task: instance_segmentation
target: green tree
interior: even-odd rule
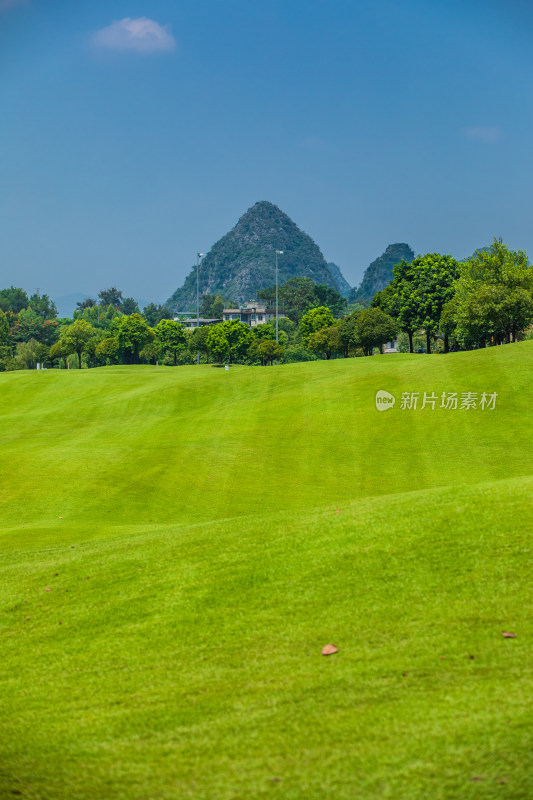
[[[220,295],[204,294],[202,297],[199,311],[202,317],[213,319],[222,318],[222,315],[224,307],[224,300]]]
[[[120,309],[124,315],[130,315],[133,313],[140,313],[139,307],[136,301],[132,297],[128,297],[123,299]]]
[[[467,345],[473,341],[482,346],[491,341],[496,343],[516,341],[518,337],[533,321],[533,267],[529,265],[525,251],[512,251],[499,239],[495,239],[490,248],[478,252],[460,266],[460,275],[455,284],[455,299],[454,308],[457,336]]]
[[[60,339],[62,345],[72,353],[76,353],[78,357],[78,364],[80,370],[82,367],[82,355],[86,349],[90,340],[96,336],[96,330],[89,323],[84,320],[77,320],[70,325],[66,326],[61,330]]]
[[[343,319],[341,320],[339,325],[338,340],[339,348],[344,357],[348,357],[350,352],[353,352],[356,348],[361,347],[357,337],[357,323],[359,316],[361,313],[361,309],[356,309]]]
[[[371,308],[361,311],[357,321],[356,330],[357,339],[364,351],[365,355],[372,355],[374,347],[382,347],[385,342],[393,340],[397,334],[398,330],[398,326],[395,320],[379,308]]]
[[[246,353],[253,339],[253,335],[250,327],[246,324],[238,320],[234,320],[223,323],[225,328],[227,341],[229,346],[229,359],[231,363]]]
[[[122,291],[120,291],[115,287],[109,287],[111,288],[101,290],[98,295],[100,301],[100,305],[106,307],[110,305],[116,308],[121,308],[123,301]]]
[[[69,355],[72,351],[71,347],[60,340],[59,340],[50,347],[49,358],[53,363],[57,361],[62,361],[63,363],[64,369],[67,369],[67,360]]]
[[[11,346],[11,339],[9,325],[5,314],[0,308],[0,346]]]
[[[74,320],[81,319],[85,320],[94,327],[103,330],[109,330],[114,319],[123,317],[122,311],[110,304],[109,306],[94,305],[76,309],[73,314]]]
[[[379,308],[396,320],[401,331],[407,334],[409,343],[409,352],[413,354],[413,337],[419,326],[418,302],[414,288],[411,271],[411,262],[403,259],[394,266],[393,271],[394,277],[390,284],[374,296],[370,307]]]
[[[120,349],[118,341],[115,337],[107,337],[99,341],[95,350],[95,355],[99,358],[103,360],[108,364],[115,364],[118,362]]]
[[[431,344],[432,338],[439,329],[442,311],[446,303],[450,301],[454,294],[454,282],[458,276],[458,263],[452,256],[432,253],[414,259],[411,264],[411,279],[414,291],[417,310],[417,327],[424,329],[426,336],[426,352],[431,354]],[[447,342],[444,347],[447,351]]]
[[[163,352],[172,356],[175,367],[177,363],[177,355],[179,351],[187,342],[187,338],[183,326],[178,322],[168,319],[164,319],[160,321],[155,329],[155,336]]]
[[[55,304],[46,293],[42,295],[35,293],[29,299],[29,307],[44,320],[51,320],[57,318],[57,308]]]
[[[149,342],[154,340],[155,334],[154,330],[150,328],[143,317],[137,313],[114,319],[111,326],[111,334],[117,338],[120,349],[124,354],[128,356],[130,363],[138,363],[140,350]]]
[[[35,339],[30,339],[29,341],[25,341],[17,343],[15,360],[19,363],[19,368],[34,369],[40,358],[42,352],[40,343]]]
[[[12,342],[10,334],[9,324],[6,316],[2,310],[0,310],[0,371],[5,370],[9,361],[12,359]]]
[[[274,360],[280,361],[283,357],[284,353],[284,348],[274,339],[268,338],[265,338],[252,342],[250,349],[250,354],[254,359],[258,359],[261,363],[262,366],[268,365],[272,365]]]
[[[173,315],[169,308],[159,304],[158,306],[153,302],[144,307],[143,314],[149,326],[155,328],[162,319],[173,319]]]
[[[227,335],[227,329],[224,323],[219,323],[221,324],[210,325],[207,337],[206,345],[211,355],[217,363],[222,363],[224,360],[229,359],[230,347]]]
[[[330,327],[334,322],[334,318],[329,308],[322,306],[311,309],[304,314],[300,321],[300,329],[303,340],[306,345],[310,336],[323,328]]]
[[[0,290],[0,309],[3,311],[10,311],[16,314],[29,306],[29,299],[27,293],[21,288],[12,286],[8,288]]]
[[[96,301],[94,299],[90,298],[86,298],[82,301],[79,301],[76,303],[77,309],[82,311],[86,308],[90,308],[96,305]]]
[[[36,312],[29,308],[25,308],[18,313],[16,321],[11,330],[11,335],[14,342],[28,342],[32,339],[39,341],[41,336],[42,328],[42,318]]]
[[[332,354],[338,351],[341,347],[339,340],[339,325],[333,325],[328,327],[322,328],[309,336],[307,340],[307,347],[311,350],[320,354],[328,360],[330,359]]]
[[[200,327],[195,328],[192,333],[188,342],[189,348],[192,354],[201,353],[205,355],[207,363],[209,363],[210,357],[210,351],[208,345],[208,339],[210,330],[212,326],[205,325]]]
[[[316,306],[325,306],[329,308],[334,316],[334,317],[338,317],[344,313],[347,306],[347,300],[341,294],[331,287],[326,285],[318,284],[315,288]]]

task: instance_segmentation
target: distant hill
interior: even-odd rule
[[[333,277],[337,283],[340,293],[347,298],[352,288],[346,280],[343,275],[339,266],[332,262],[328,262],[327,265]]]
[[[415,254],[411,247],[405,243],[396,243],[388,246],[383,254],[371,263],[366,269],[360,286],[352,289],[348,297],[349,302],[370,302],[374,295],[387,286],[393,276],[393,269],[394,265],[403,259],[409,262],[414,259]]]
[[[276,206],[266,200],[257,203],[242,216],[233,229],[218,241],[206,255],[201,264],[199,276],[200,296],[204,294],[219,294],[226,300],[240,302],[254,299],[259,290],[272,286],[275,282],[275,249],[284,251],[279,258],[279,284],[293,277],[309,277],[318,284],[325,284],[337,290],[340,288],[332,274],[319,248],[310,236],[300,230],[294,222]],[[174,311],[194,308],[196,303],[196,266],[193,266],[183,286],[177,289],[167,301],[167,305]]]

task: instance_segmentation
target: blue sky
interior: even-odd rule
[[[0,0],[0,287],[12,284],[58,296],[78,292],[93,294],[112,283],[138,299],[162,301],[182,283],[199,250],[206,252],[258,199],[274,202],[316,240],[327,260],[338,262],[351,285],[358,282],[366,266],[392,242],[406,241],[418,252],[440,251],[463,257],[498,236],[533,257],[531,198],[533,179],[533,3],[520,0],[307,0],[198,0],[189,4],[162,0],[78,0]]]

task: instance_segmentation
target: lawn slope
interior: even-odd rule
[[[362,497],[531,474],[531,458],[533,341],[516,345],[444,356],[391,356],[289,365],[277,368],[166,368],[107,368],[102,370],[29,372],[0,375],[0,439],[3,464],[0,486],[0,510],[5,534],[20,544],[77,532],[85,537],[103,534],[113,525],[192,523],[287,509],[305,509]],[[374,408],[377,389],[386,389],[400,398],[401,392],[498,392],[495,411],[429,409],[401,410],[399,400],[393,409],[381,413]]]
[[[60,800],[171,798],[341,798],[530,798],[533,794],[531,747],[533,639],[530,593],[533,478],[518,478],[456,489],[436,489],[363,500],[306,512],[287,512],[182,528],[168,528],[11,554],[0,565],[1,717],[0,795]],[[320,655],[321,647],[332,640],[340,651],[329,659]],[[503,639],[502,630],[516,633],[516,639]]]
[[[533,623],[531,605],[533,341],[516,345],[447,356],[400,356],[292,365],[278,368],[130,368],[0,375],[0,522],[0,798],[18,796],[39,800],[230,800],[273,797],[285,800],[361,797],[370,800],[480,800],[533,797],[532,728]],[[393,392],[498,392],[493,411],[429,409],[376,411],[376,390]],[[340,650],[326,659],[319,652],[330,641]]]

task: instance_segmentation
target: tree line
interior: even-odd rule
[[[532,335],[533,313],[533,270],[524,251],[512,251],[498,238],[491,246],[475,253],[470,259],[460,263],[449,255],[429,254],[396,264],[390,284],[375,295],[369,308],[356,304],[348,307],[345,299],[331,287],[316,285],[310,278],[292,278],[279,287],[278,342],[274,320],[252,328],[236,319],[187,331],[166,307],[152,303],[140,311],[135,301],[113,287],[101,291],[96,301],[90,298],[78,303],[72,319],[57,319],[57,308],[47,295],[30,295],[16,287],[0,290],[0,370],[34,368],[37,362],[50,367],[93,367],[116,364],[159,363],[177,365],[196,363],[198,353],[203,363],[235,363],[265,365],[334,357],[369,356],[382,349],[385,343],[398,338],[401,350],[412,352],[444,352],[510,343]],[[220,296],[206,295],[202,298],[201,315],[216,319],[221,317],[225,302]],[[260,292],[258,298],[273,306],[275,286]]]

